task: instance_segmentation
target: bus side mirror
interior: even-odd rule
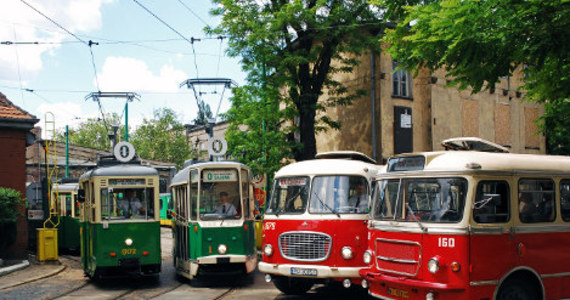
[[[79,189],[77,194],[78,198],[78,202],[80,203],[84,203],[85,201],[85,190],[81,189]]]
[[[172,211],[173,210],[169,209],[168,208],[166,216],[168,220],[169,219],[172,219]]]

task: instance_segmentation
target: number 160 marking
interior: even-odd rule
[[[438,246],[441,247],[447,247],[451,248],[455,247],[455,239],[451,237],[452,238],[448,238],[440,237],[438,239]]]

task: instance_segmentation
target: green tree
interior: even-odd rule
[[[17,228],[16,224],[18,216],[21,216],[20,210],[23,205],[23,201],[20,192],[9,188],[0,188],[0,237],[0,253],[16,241],[17,233]]]
[[[203,109],[199,109],[197,117],[194,120],[194,124],[199,125],[206,125],[209,123],[209,119],[213,118],[213,116],[209,104],[204,104]]]
[[[570,99],[563,99],[565,100],[555,102],[547,101],[544,103],[545,111],[543,116],[539,117],[538,124],[540,131],[545,132],[546,134],[547,148],[547,152],[553,154],[570,155],[570,135],[568,131],[570,127]]]
[[[91,118],[84,122],[80,123],[78,127],[74,129],[72,128],[69,129],[69,143],[74,145],[97,149],[100,150],[110,151],[111,143],[108,137],[108,132],[112,130],[110,124],[120,124],[119,115],[115,113],[107,116],[104,121],[98,118]],[[56,139],[59,142],[65,142],[65,130],[57,132]],[[118,132],[119,136],[124,136],[124,126],[120,125]]]
[[[167,108],[163,108],[154,111],[154,119],[144,119],[142,125],[137,128],[131,136],[130,141],[134,146],[138,154],[143,158],[162,161],[175,163],[179,169],[183,166],[184,161],[189,158],[190,152],[186,139],[184,126],[179,120],[174,110]]]
[[[243,69],[248,73],[248,86],[234,96],[233,102],[242,104],[257,101],[259,105],[243,105],[232,112],[234,121],[248,119],[236,117],[241,114],[253,114],[267,120],[274,117],[275,112],[266,111],[268,100],[275,104],[273,110],[284,109],[283,113],[279,116],[293,125],[279,127],[288,138],[288,142],[283,142],[283,134],[266,141],[258,137],[257,141],[252,139],[244,146],[247,153],[261,155],[260,148],[272,149],[278,147],[289,147],[288,151],[279,151],[283,156],[291,152],[297,161],[315,158],[316,150],[316,142],[315,133],[331,128],[338,128],[342,125],[326,115],[327,108],[342,105],[347,105],[364,93],[360,90],[349,90],[341,83],[333,79],[334,74],[351,71],[360,62],[355,57],[378,46],[378,39],[368,30],[378,27],[378,13],[364,0],[349,1],[337,0],[245,1],[223,0],[213,0],[218,6],[212,13],[222,17],[221,25],[215,29],[209,29],[210,33],[223,34],[229,37],[229,55],[236,57],[240,55]],[[328,96],[325,100],[317,101],[325,92]],[[246,91],[259,98],[255,101]],[[229,135],[230,144],[237,145],[231,141],[233,136]],[[298,133],[298,142],[293,138]],[[269,129],[276,124],[268,124]],[[279,144],[266,144],[279,141]],[[266,78],[266,72],[272,75]],[[283,92],[275,94],[275,90]]]
[[[392,8],[388,15],[395,20],[402,20],[391,30],[387,30],[383,40],[389,45],[388,52],[406,67],[415,70],[426,67],[433,71],[442,68],[446,70],[452,85],[458,85],[462,89],[472,87],[474,93],[486,88],[493,88],[501,76],[512,75],[513,71],[523,65],[532,66],[524,70],[526,79],[523,87],[528,93],[529,99],[536,101],[552,100],[556,101],[568,98],[570,94],[570,26],[570,2],[555,0],[456,0],[420,1],[404,10],[395,6],[402,1],[392,0],[373,0],[374,3],[382,8]]]

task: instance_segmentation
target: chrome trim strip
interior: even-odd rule
[[[479,235],[479,234],[483,235],[487,235],[492,234],[499,235],[509,233],[509,231],[506,227],[508,226],[502,226],[500,227],[495,226],[491,227],[472,227],[470,232],[474,235]]]
[[[535,233],[558,232],[570,232],[570,225],[516,225],[518,226],[513,226],[513,229],[515,233]]]
[[[485,280],[481,281],[474,281],[470,282],[470,286],[474,286],[475,287],[480,286],[497,285],[499,284],[499,280]]]
[[[310,262],[318,262],[326,260],[329,258],[333,247],[333,240],[331,236],[327,234],[322,232],[308,231],[287,231],[289,232],[284,232],[279,235],[278,238],[278,245],[281,256],[286,259],[293,261]],[[320,235],[325,237],[328,238],[330,243],[328,251],[324,257],[323,258],[315,259],[301,259],[288,256],[283,253],[283,251],[281,243],[281,237],[288,234],[309,234]]]
[[[400,240],[380,238],[376,238],[374,242],[375,253],[378,253],[378,249],[377,245],[379,241],[381,242],[385,242],[399,244],[415,245],[418,246],[418,256],[417,267],[415,273],[410,273],[381,268],[378,263],[378,258],[386,261],[399,262],[396,260],[401,260],[396,258],[389,258],[378,255],[376,257],[375,264],[377,269],[385,272],[400,275],[410,276],[415,277],[419,272],[421,266],[422,252],[422,245],[418,242],[406,240]],[[405,264],[411,264],[410,261],[412,260],[403,260]],[[382,258],[387,258],[383,259]]]
[[[541,278],[551,278],[566,277],[570,277],[570,272],[563,272],[563,273],[545,274],[540,275]]]
[[[427,232],[423,232],[420,228],[416,227],[400,226],[382,225],[372,223],[370,229],[383,231],[388,232],[394,232],[431,234],[461,235],[468,235],[469,231],[467,227],[430,227],[429,224],[422,223],[427,230]],[[416,223],[402,222],[404,224],[412,224],[416,225]]]
[[[377,256],[377,259],[380,259],[386,261],[399,263],[410,264],[415,264],[420,262],[413,260],[400,259],[392,258],[381,256]]]

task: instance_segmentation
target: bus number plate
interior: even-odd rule
[[[315,269],[309,269],[301,268],[291,267],[291,275],[306,276],[317,276],[317,270]]]
[[[388,287],[387,290],[387,294],[391,296],[395,296],[401,298],[408,299],[409,297],[409,292],[405,290],[393,288]]]

